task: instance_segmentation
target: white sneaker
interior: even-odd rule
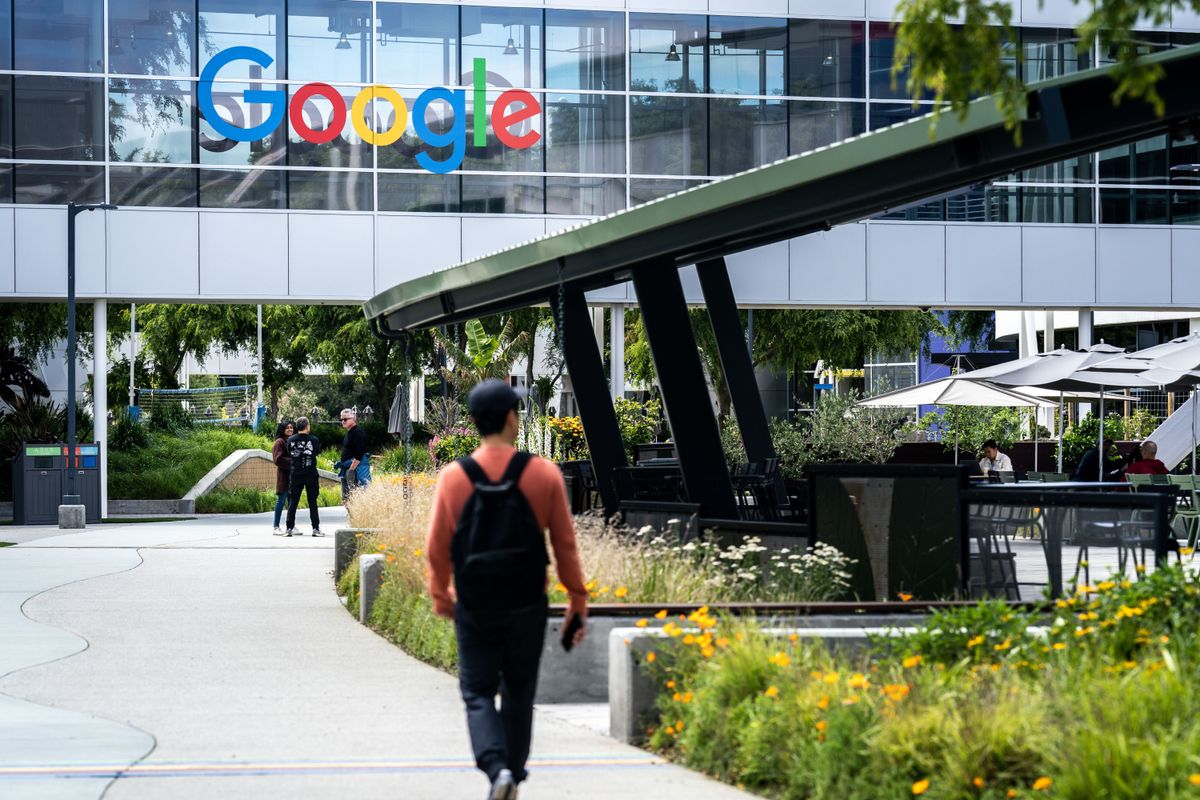
[[[273,536],[280,536],[284,535],[284,533],[279,526],[273,526]]]
[[[492,785],[488,800],[517,800],[518,792],[517,785],[510,770],[503,768],[499,773]]]
[[[320,529],[314,528],[311,535],[314,537],[324,537],[325,535]]]

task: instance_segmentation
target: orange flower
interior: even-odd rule
[[[918,796],[924,794],[928,789],[930,785],[930,781],[927,779],[923,779],[913,783],[911,789],[913,795]]]
[[[830,701],[828,696],[822,696],[817,702],[816,704],[819,709],[824,710],[828,708]]]
[[[670,689],[674,689],[676,686],[676,682],[673,680],[668,680],[666,683],[666,687]]]
[[[909,695],[910,689],[906,684],[890,684],[883,687],[884,694],[891,700],[895,702],[899,702]]]
[[[984,788],[985,784],[985,780],[980,776],[975,776],[972,781],[972,784],[975,788],[980,789]]]
[[[656,660],[656,656],[655,652],[651,651],[651,652],[647,653],[646,658],[645,656],[646,661],[652,663]]]
[[[668,614],[665,609],[661,610],[654,615],[655,618],[660,620],[666,618]]]
[[[1052,784],[1052,779],[1046,776],[1042,776],[1037,778],[1032,785],[1033,791],[1044,791],[1050,788]]]
[[[1012,799],[1010,798],[1015,798],[1018,796],[1018,792],[1014,789],[1009,789],[1006,793],[1006,797]]]
[[[904,668],[912,668],[920,665],[923,661],[923,656],[919,655],[914,655],[904,658],[902,663]]]
[[[907,602],[913,599],[913,594],[902,592],[898,593],[899,599],[903,602]]]
[[[815,724],[815,728],[817,731],[822,733],[826,731],[828,726],[826,720],[818,720]]]
[[[854,673],[848,681],[848,686],[853,689],[864,689],[868,687],[869,681],[863,673]]]

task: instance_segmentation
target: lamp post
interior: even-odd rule
[[[68,220],[67,241],[67,326],[68,340],[67,363],[67,490],[63,498],[63,506],[80,505],[80,498],[76,491],[75,479],[76,471],[73,465],[76,452],[76,409],[75,376],[77,335],[76,326],[75,275],[75,219],[81,212],[96,210],[116,210],[117,206],[110,204],[77,204],[72,202],[67,205]],[[94,424],[104,424],[101,419]],[[100,342],[95,346],[103,346]]]

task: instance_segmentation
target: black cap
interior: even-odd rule
[[[478,418],[494,418],[506,414],[510,410],[516,409],[528,393],[524,388],[514,388],[504,381],[496,379],[488,379],[476,385],[468,394],[468,409],[471,416]]]

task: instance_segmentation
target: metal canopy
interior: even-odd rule
[[[381,335],[387,336],[545,302],[550,291],[561,283],[585,291],[628,281],[635,265],[683,266],[868,218],[998,176],[1158,134],[1200,116],[1200,44],[1145,57],[1165,70],[1157,87],[1166,105],[1161,118],[1144,102],[1128,100],[1113,108],[1111,66],[1032,85],[1021,119],[1022,146],[1016,146],[990,96],[973,102],[964,121],[946,112],[931,139],[928,116],[919,118],[701,186],[402,283],[365,302],[363,311]]]

